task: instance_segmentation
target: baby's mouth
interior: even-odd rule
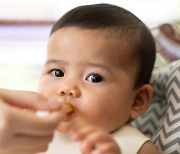
[[[66,122],[68,121],[73,117],[74,109],[72,105],[68,102],[66,102],[65,107],[66,116],[64,116],[66,117],[62,120]]]

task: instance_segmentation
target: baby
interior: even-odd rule
[[[149,106],[153,95],[153,90],[149,82],[155,59],[155,44],[152,36],[150,32],[143,22],[130,12],[120,7],[107,4],[95,4],[91,5],[82,6],[72,9],[56,22],[52,29],[49,40],[48,45],[47,57],[40,82],[38,93],[47,98],[53,98],[59,101],[70,104],[70,109],[64,120],[59,123],[57,130],[62,133],[66,133],[70,135],[72,140],[81,142],[80,148],[81,153],[100,154],[117,154],[121,153],[126,154],[155,154],[157,151],[153,144],[150,143],[148,138],[142,134],[128,123],[145,112]],[[74,150],[72,154],[79,153]]]

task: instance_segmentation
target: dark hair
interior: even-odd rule
[[[139,87],[143,84],[149,83],[149,81],[154,64],[155,58],[155,45],[154,40],[152,35],[148,29],[143,22],[130,12],[120,7],[114,5],[106,4],[94,4],[92,5],[86,5],[77,7],[69,11],[56,22],[53,27],[50,34],[51,35],[56,31],[61,28],[66,27],[77,27],[85,29],[102,29],[115,28],[115,29],[120,31],[126,35],[131,35],[131,38],[135,38],[134,41],[133,51],[132,55],[135,55],[139,65],[139,69],[137,75],[135,86],[135,87]],[[132,41],[131,44],[133,44]]]

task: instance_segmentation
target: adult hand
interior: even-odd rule
[[[62,106],[54,105],[53,107],[49,105],[47,100],[35,93],[28,92],[16,91],[2,90],[1,88],[0,93],[0,154],[29,154],[41,152],[46,150],[50,141],[52,140],[53,134],[55,129],[59,123],[64,117],[64,110],[62,110]],[[42,118],[37,117],[33,112],[29,111],[25,111],[19,108],[11,105],[18,106],[22,108],[26,107],[26,108],[35,110],[38,109],[45,110],[49,108],[50,111],[55,110],[49,116]]]
[[[55,100],[48,100],[42,96],[34,92],[24,91],[10,90],[4,89],[0,89],[0,99],[1,99],[6,103],[10,105],[16,106],[20,108],[23,108],[33,110],[47,110],[49,111],[58,110],[60,106],[61,108],[61,104]]]

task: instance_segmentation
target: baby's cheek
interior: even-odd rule
[[[83,114],[87,115],[85,116],[87,121],[89,121],[89,123],[97,126],[101,126],[104,120],[105,122],[106,118],[106,112],[103,110],[95,108],[90,108],[92,109],[88,108],[88,110]]]
[[[119,114],[117,109],[114,109],[110,107],[111,108],[107,107],[108,108],[104,107],[104,108],[102,107],[101,109],[97,111],[96,116],[93,117],[93,122],[99,127],[108,132],[110,132],[118,128],[121,124],[121,119],[120,114]]]

